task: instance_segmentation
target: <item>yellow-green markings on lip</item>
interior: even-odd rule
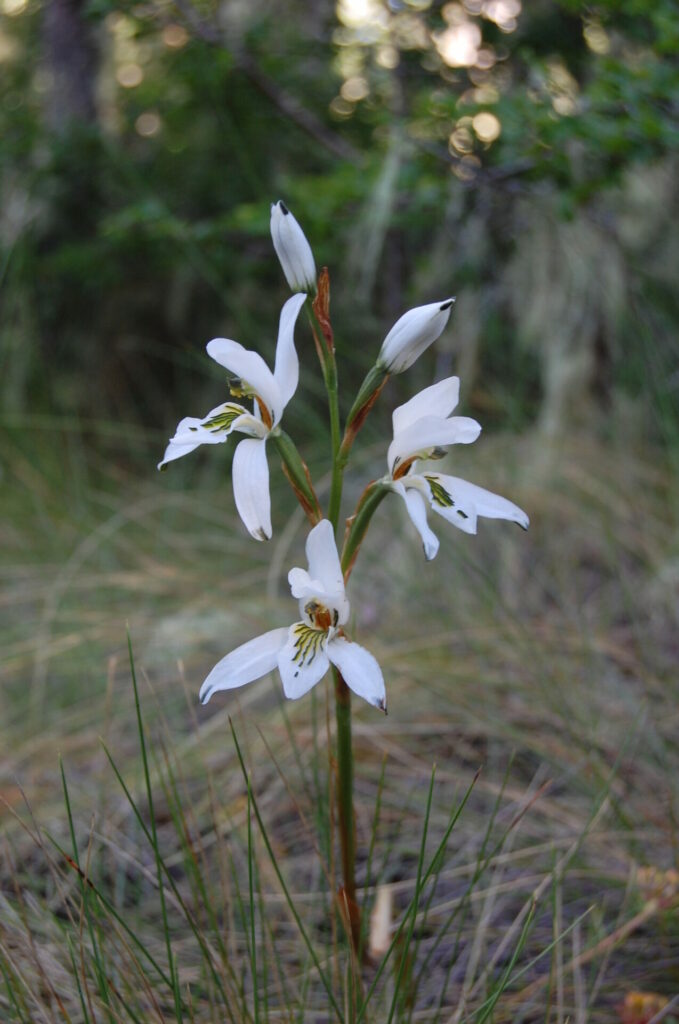
[[[425,478],[429,484],[432,500],[441,507],[454,507],[454,501],[450,495],[439,481],[434,476],[425,475]]]
[[[302,666],[311,664],[315,657],[322,643],[326,636],[326,631],[312,628],[305,623],[296,623],[293,627],[293,631],[296,637],[295,646],[295,652],[292,660]]]
[[[243,413],[242,407],[229,404],[209,419],[204,422],[203,427],[213,433],[218,433],[224,430],[228,430],[236,419]],[[190,431],[197,431],[198,427],[190,427]]]
[[[441,507],[455,507],[455,503],[453,499],[440,482],[434,476],[425,475],[425,479],[429,484],[432,500]],[[465,519],[469,518],[468,514],[461,509],[457,508],[456,513],[460,518]]]

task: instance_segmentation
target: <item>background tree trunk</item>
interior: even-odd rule
[[[63,134],[74,123],[93,123],[97,118],[96,95],[96,81],[98,65],[98,50],[92,29],[85,16],[85,0],[48,0],[44,9],[43,32],[45,59],[52,78],[51,87],[47,95],[45,115],[50,128],[58,134]]]

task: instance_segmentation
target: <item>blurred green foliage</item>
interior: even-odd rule
[[[601,230],[579,253],[589,278],[600,273],[599,241],[612,237],[620,262],[617,304],[572,291],[570,307],[595,303],[586,330],[592,368],[587,386],[595,396],[617,387],[672,408],[677,382],[671,379],[678,311],[674,287],[649,255],[665,251],[674,211],[654,184],[628,227],[630,176],[675,167],[679,140],[679,26],[673,1],[603,0],[586,6],[571,0],[468,0],[443,4],[420,0],[344,0],[307,5],[296,1],[114,3],[107,0],[5,0],[0,37],[0,230],[3,318],[0,337],[3,405],[11,412],[51,411],[139,419],[171,429],[178,409],[201,411],[212,386],[203,346],[215,334],[229,334],[270,356],[284,284],[268,236],[269,201],[285,197],[311,239],[318,264],[331,266],[336,325],[346,380],[365,371],[390,324],[406,307],[459,291],[478,315],[473,331],[458,306],[453,334],[472,384],[483,378],[481,405],[510,408],[516,425],[535,417],[549,392],[545,353],[552,326],[547,314],[538,329],[525,322],[506,270],[529,244],[535,222],[554,225],[545,258],[566,241],[558,225],[580,220]],[[446,346],[415,371],[424,379],[451,360]],[[83,116],[73,92],[91,90],[96,116]],[[64,12],[84,27],[84,37],[63,32]],[[556,291],[572,288],[557,264],[552,283]]]

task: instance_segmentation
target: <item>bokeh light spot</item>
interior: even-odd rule
[[[469,21],[453,25],[434,36],[434,41],[441,57],[448,66],[455,67],[473,66],[476,62],[481,42],[481,31],[478,25]]]
[[[170,48],[178,49],[186,45],[189,39],[188,33],[184,27],[174,23],[164,26],[162,33],[162,40],[165,45]]]
[[[563,116],[572,116],[576,111],[576,103],[572,97],[565,95],[560,95],[553,98],[552,105],[554,110],[559,114]]]
[[[352,115],[354,111],[354,105],[341,96],[336,96],[329,105],[329,109],[332,115],[338,119],[346,119]]]
[[[583,31],[583,35],[587,46],[595,53],[602,55],[607,54],[610,50],[610,38],[602,26],[599,23],[593,22],[586,25]]]
[[[472,125],[475,133],[482,142],[489,143],[498,138],[501,132],[501,125],[499,119],[492,113],[485,111],[477,114],[473,117]]]
[[[341,97],[348,102],[355,103],[365,98],[369,92],[369,88],[366,79],[361,76],[353,76],[346,80],[343,84],[340,90]]]
[[[128,63],[120,66],[116,72],[116,78],[119,84],[125,88],[134,88],[140,85],[143,80],[143,71],[139,64],[135,63]]]
[[[508,33],[514,31],[517,26],[517,19],[521,11],[521,4],[520,0],[487,0],[483,3],[482,12],[484,17],[493,22],[503,31]]]
[[[2,10],[5,15],[12,17],[18,16],[24,12],[27,6],[27,0],[2,0]]]
[[[453,173],[461,180],[467,182],[472,181],[475,177],[481,165],[479,158],[472,155],[465,155],[462,159],[454,163],[452,167]]]
[[[153,137],[160,131],[161,125],[161,120],[158,114],[153,111],[146,111],[139,115],[135,122],[135,129],[140,136],[145,137]]]
[[[0,62],[4,62],[12,59],[18,52],[18,46],[14,40],[0,30]]]
[[[396,47],[389,45],[383,45],[377,48],[376,57],[376,61],[379,66],[386,69],[393,70],[398,66],[400,58],[399,52]]]
[[[383,7],[379,0],[339,0],[337,7],[337,16],[341,23],[350,28],[362,28],[367,26],[386,25],[388,18],[388,13]]]
[[[458,123],[458,125],[449,137],[449,150],[454,155],[471,153],[474,145],[474,141],[471,133],[466,125],[462,125]]]

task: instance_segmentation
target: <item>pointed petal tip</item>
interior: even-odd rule
[[[457,297],[453,296],[443,302],[440,306],[440,311],[444,311],[452,307],[452,305],[456,302],[456,298]]]

